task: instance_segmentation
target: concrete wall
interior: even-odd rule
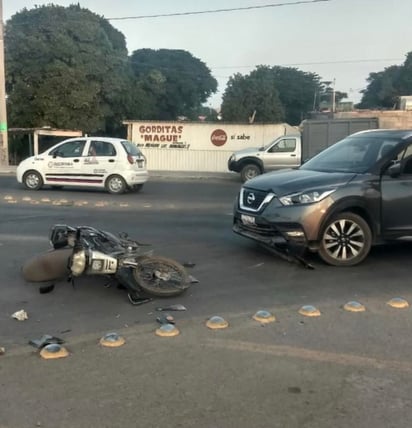
[[[398,110],[387,110],[383,111],[379,110],[358,110],[356,111],[335,113],[334,117],[335,119],[358,118],[376,117],[379,121],[379,128],[384,129],[412,129],[412,111]]]
[[[298,128],[285,124],[246,124],[210,123],[151,121],[125,121],[128,131],[128,139],[140,147],[147,159],[149,170],[176,171],[228,172],[227,163],[230,156],[234,151],[251,147],[260,147],[271,142],[278,137],[287,134],[299,134]]]

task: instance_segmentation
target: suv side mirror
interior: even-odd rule
[[[398,162],[394,164],[388,167],[387,171],[390,177],[394,178],[399,176],[401,173],[401,164]]]

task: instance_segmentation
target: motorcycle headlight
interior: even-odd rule
[[[279,198],[281,203],[286,206],[291,205],[308,204],[318,202],[322,200],[336,191],[336,188],[332,189],[328,189],[316,190],[305,192],[301,192],[283,196]]]
[[[80,250],[82,251],[77,252],[72,255],[70,268],[72,273],[74,276],[78,276],[82,274],[85,270],[87,262],[86,253],[84,250]]]

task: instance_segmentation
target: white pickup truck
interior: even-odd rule
[[[378,128],[378,120],[375,118],[367,118],[363,119],[309,120],[302,122],[302,133],[294,135],[290,134],[279,137],[263,147],[248,148],[236,151],[231,155],[228,161],[228,170],[240,173],[241,179],[244,182],[261,174],[269,171],[287,168],[294,168],[300,166],[302,162],[312,157],[327,147],[356,132],[369,129],[374,129]]]

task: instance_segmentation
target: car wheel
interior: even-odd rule
[[[260,175],[262,171],[261,170],[258,165],[254,164],[246,164],[242,169],[240,175],[241,175],[241,179],[244,183],[245,182],[256,177],[256,176]]]
[[[23,182],[26,188],[32,190],[39,190],[43,185],[43,180],[41,174],[36,171],[32,170],[26,172],[23,177]]]
[[[125,192],[126,188],[126,184],[123,178],[119,175],[113,175],[109,177],[108,177],[105,184],[105,187],[108,192],[112,194],[121,194]]]
[[[336,266],[353,266],[358,264],[364,260],[370,251],[372,240],[372,235],[370,227],[364,219],[356,214],[347,212],[339,214],[328,221],[324,228],[321,236],[319,252],[320,257],[328,264]]]

